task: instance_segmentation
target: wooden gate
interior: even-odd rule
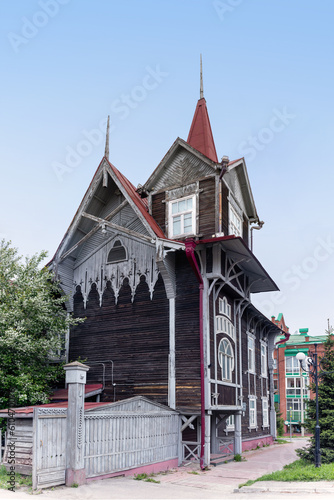
[[[33,488],[42,488],[65,484],[66,454],[66,440],[67,436],[66,427],[66,419],[67,409],[51,408],[34,408],[33,429],[33,466],[32,470]]]

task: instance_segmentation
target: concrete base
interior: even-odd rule
[[[78,485],[82,485],[86,483],[86,470],[84,469],[75,470],[71,469],[66,469],[65,474],[65,482],[66,486],[70,486],[70,487],[74,484]]]
[[[253,450],[259,447],[260,448],[264,446],[272,445],[274,441],[274,440],[273,436],[269,435],[265,436],[260,436],[255,438],[251,438],[246,440],[242,442],[242,452],[247,451]]]
[[[170,460],[156,463],[125,470],[87,478],[87,482],[110,478],[120,476],[133,476],[138,474],[142,474],[146,473],[147,474],[165,472],[170,471],[178,468],[178,459],[172,459]]]

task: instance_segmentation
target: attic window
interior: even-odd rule
[[[196,212],[196,206],[195,195],[189,197],[183,198],[169,202],[169,236],[173,238],[174,237],[187,235],[191,234],[195,234]]]
[[[112,249],[109,252],[107,260],[108,263],[113,263],[126,260],[127,258],[126,254],[126,250],[125,248],[120,241],[121,240],[116,240],[114,244]]]

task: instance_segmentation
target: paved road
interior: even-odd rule
[[[220,499],[229,500],[239,498],[243,500],[249,498],[267,497],[272,500],[288,498],[292,495],[294,500],[305,500],[305,493],[321,493],[321,500],[334,499],[334,483],[256,483],[251,487],[242,488],[237,494],[239,485],[251,479],[255,479],[266,473],[281,469],[285,464],[290,463],[296,459],[295,449],[306,445],[306,440],[299,439],[283,445],[275,445],[244,453],[245,461],[241,462],[231,462],[213,467],[204,472],[195,464],[155,476],[154,479],[160,481],[159,484],[141,481],[135,481],[131,476],[114,478],[91,482],[78,488],[57,487],[53,490],[43,490],[39,497],[45,500],[49,499],[68,500],[80,499],[85,500],[103,500],[170,499],[174,500],[183,499]],[[0,489],[0,500],[29,500],[29,494],[19,490],[14,493]]]

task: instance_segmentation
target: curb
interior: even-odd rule
[[[235,489],[233,493],[262,493],[266,492],[275,493],[286,493],[284,494],[295,493],[303,494],[312,493],[323,494],[325,493],[334,495],[334,483],[330,481],[328,482],[324,481],[318,482],[281,482],[275,481],[273,482],[269,481],[257,482],[259,483],[249,486],[245,486],[239,489]]]

